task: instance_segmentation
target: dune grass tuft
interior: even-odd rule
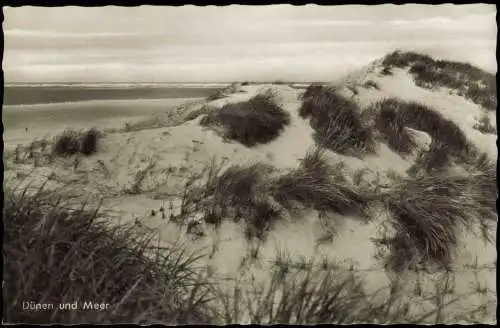
[[[347,272],[334,265],[325,267],[324,262],[321,266],[312,261],[307,261],[306,265],[295,266],[281,259],[277,259],[276,268],[271,272],[267,284],[253,282],[250,288],[244,288],[239,284],[235,285],[229,292],[220,290],[218,292],[216,317],[220,323],[227,324],[237,323],[258,325],[281,324],[299,325],[338,324],[388,324],[399,323],[404,324],[441,323],[446,322],[441,314],[450,304],[458,301],[458,297],[451,299],[443,297],[436,286],[435,299],[440,304],[423,314],[413,311],[420,307],[422,300],[410,299],[403,297],[403,289],[397,281],[393,282],[388,286],[373,293],[366,293],[363,279],[351,272]],[[452,323],[453,319],[446,321]]]
[[[482,221],[497,221],[498,217],[496,202],[498,197],[497,176],[497,171],[496,164],[483,153],[483,154],[478,157],[474,167],[476,171],[474,171],[471,187],[471,193],[473,200],[477,205],[477,209],[476,210],[479,217],[485,219]]]
[[[426,105],[414,102],[407,103],[403,103],[401,112],[399,113],[404,124],[412,128],[426,132],[435,140],[440,142],[446,145],[452,155],[457,155],[464,151],[466,151],[468,147],[468,141],[465,134],[457,124],[445,118],[436,110]]]
[[[353,276],[343,277],[331,270],[325,273],[316,270],[301,274],[293,273],[285,274],[278,269],[272,273],[268,286],[263,286],[256,284],[249,290],[245,290],[238,286],[234,287],[232,295],[221,293],[219,311],[220,321],[229,324],[247,319],[249,324],[320,324],[324,323],[333,324],[347,324],[362,321],[362,316],[367,314],[361,312],[367,309],[367,297],[364,293],[361,281]]]
[[[377,82],[376,82],[372,80],[367,80],[364,84],[363,82],[363,87],[364,87],[368,89],[372,88],[378,90],[380,90],[380,87]]]
[[[4,211],[4,321],[12,323],[49,324],[53,323],[70,324],[92,323],[97,324],[110,323],[148,323],[159,322],[167,324],[198,323],[210,323],[210,318],[207,314],[205,305],[209,297],[209,284],[201,279],[194,266],[199,256],[195,253],[188,253],[182,245],[178,244],[166,247],[156,245],[152,242],[154,236],[131,225],[110,226],[97,210],[87,209],[84,205],[74,210],[55,194],[40,191],[34,194],[7,192]],[[57,304],[79,302],[79,306],[84,306],[84,302],[104,304],[100,310],[60,310]],[[41,311],[22,310],[23,302],[29,302],[55,304],[52,309]]]
[[[53,151],[56,155],[63,156],[69,156],[77,154],[80,150],[80,137],[78,133],[74,131],[68,130],[57,136],[53,147]]]
[[[391,53],[390,53],[384,57],[382,64],[387,67],[395,67],[402,68],[406,67],[411,64],[419,62],[420,63],[427,63],[429,64],[433,62],[432,57],[412,51],[404,52],[400,50],[397,50]]]
[[[322,92],[322,91],[325,87],[321,84],[315,84],[313,83],[308,86],[304,92],[300,95],[300,99],[303,100],[310,97],[314,96],[314,95]],[[303,114],[305,115],[301,115],[301,117],[306,117],[307,115]]]
[[[303,118],[310,118],[310,123],[315,132],[315,138],[317,143],[321,146],[342,154],[358,154],[371,153],[375,151],[375,141],[371,130],[362,122],[360,112],[355,102],[340,95],[334,89],[320,86],[310,86],[304,94],[303,102],[299,110],[299,115]]]
[[[210,113],[201,120],[199,124],[206,125],[221,125],[225,137],[239,142],[248,147],[252,147],[261,144],[267,143],[277,138],[286,126],[290,124],[290,115],[278,104],[274,94],[271,90],[257,95],[244,102],[234,103],[224,105],[220,110]]]
[[[97,152],[98,148],[98,142],[102,136],[101,132],[94,128],[84,131],[77,132],[72,130],[66,130],[61,134],[55,137],[52,151],[55,155],[60,156],[69,156],[78,154],[82,154],[86,156],[89,156]]]
[[[307,153],[298,168],[275,179],[272,184],[272,189],[273,197],[286,208],[290,211],[296,211],[299,204],[306,208],[312,208],[322,211],[329,211],[344,214],[360,214],[367,202],[367,197],[362,195],[355,189],[343,183],[340,183],[334,178],[339,176],[342,172],[336,172],[326,161],[324,157],[324,151],[318,148]]]
[[[405,127],[410,128],[428,133],[433,140],[429,150],[421,155],[418,161],[419,167],[425,167],[426,171],[439,170],[451,163],[451,159],[456,159],[460,161],[466,161],[475,156],[475,147],[470,143],[462,129],[454,122],[445,118],[436,110],[424,104],[416,102],[408,102],[400,100],[396,98],[387,98],[374,104],[371,109],[376,112],[375,126],[386,140],[390,148],[398,152],[403,154],[412,152],[417,146],[414,136]]]
[[[395,227],[397,232],[407,236],[419,251],[431,261],[447,266],[451,263],[453,247],[457,244],[456,229],[457,221],[467,222],[469,210],[463,202],[461,190],[467,185],[467,178],[444,179],[434,178],[425,178],[417,181],[409,180],[391,194],[386,201],[389,209],[396,218]]]
[[[242,220],[245,224],[247,237],[253,237],[264,238],[275,222],[279,220],[289,218],[291,214],[297,214],[306,209],[315,209],[320,211],[359,215],[363,213],[364,209],[370,198],[369,194],[363,194],[356,188],[347,183],[339,166],[332,166],[326,162],[323,150],[315,149],[308,152],[297,169],[281,173],[271,166],[263,163],[256,163],[248,165],[233,165],[223,170],[221,165],[213,164],[206,171],[187,185],[183,196],[182,217],[187,217],[195,213],[201,213],[207,223],[218,225],[225,219]]]
[[[496,134],[497,132],[496,128],[495,127],[491,122],[490,118],[487,114],[483,114],[477,121],[474,125],[473,128],[479,131],[484,134]]]
[[[426,173],[431,173],[444,172],[452,165],[453,161],[452,155],[449,152],[448,146],[441,142],[433,140],[430,145],[428,150],[424,150],[419,152],[414,165],[410,169],[408,173],[414,176],[419,174],[420,170]]]
[[[387,66],[384,66],[381,71],[381,74],[384,76],[389,76],[393,75],[391,68]]]
[[[393,224],[396,233],[392,240],[393,255],[390,266],[396,270],[406,269],[409,263],[422,265],[431,264],[446,268],[450,266],[458,239],[456,230],[464,227],[472,231],[477,224],[486,232],[497,219],[495,204],[497,196],[496,185],[492,170],[484,173],[479,171],[469,176],[463,176],[439,174],[425,176],[419,179],[410,179],[404,180],[383,196],[384,201],[395,220]]]
[[[193,179],[186,187],[183,198],[183,209],[181,216],[186,217],[196,213],[201,213],[206,223],[220,225],[224,219],[243,220],[249,237],[265,238],[265,233],[272,227],[273,222],[280,218],[284,212],[281,206],[269,198],[268,185],[269,175],[275,168],[262,163],[256,163],[248,165],[233,165],[223,170],[223,164],[217,164],[214,159],[206,171]]]
[[[98,141],[101,136],[100,132],[96,129],[95,128],[91,128],[83,133],[81,139],[80,152],[83,154],[87,156],[94,154],[97,150],[98,145]]]
[[[398,110],[399,102],[396,100],[391,98],[380,101],[376,104],[377,110],[377,115],[375,121],[375,126],[381,133],[390,148],[401,154],[408,154],[413,152],[417,145],[414,135],[406,128],[404,122],[398,114]]]

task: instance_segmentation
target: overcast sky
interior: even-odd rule
[[[496,9],[494,5],[391,5],[369,6],[293,6],[289,5],[206,7],[187,6],[181,7],[66,7],[47,8],[39,7],[4,7],[5,52],[3,66],[6,82],[198,82],[277,79],[310,81],[315,80],[330,80],[341,73],[366,64],[397,48],[422,50],[436,56],[467,61],[491,71],[496,72]]]

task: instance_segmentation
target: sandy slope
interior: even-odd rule
[[[261,245],[261,264],[242,270],[242,260],[248,252],[248,244],[243,237],[242,226],[232,222],[224,223],[218,231],[208,226],[206,236],[198,239],[186,234],[185,228],[168,222],[170,201],[178,212],[179,198],[173,196],[181,190],[183,182],[190,174],[201,170],[214,155],[220,160],[226,159],[231,164],[244,164],[261,161],[272,164],[281,170],[297,167],[298,161],[313,144],[312,130],[307,121],[300,118],[297,112],[300,105],[299,95],[302,91],[283,85],[249,85],[229,97],[209,102],[212,106],[220,106],[227,102],[243,101],[267,88],[272,88],[278,92],[283,106],[291,115],[291,125],[273,142],[252,148],[247,148],[235,142],[225,142],[211,130],[201,127],[198,123],[201,117],[179,124],[179,113],[157,116],[148,122],[156,125],[138,131],[110,133],[104,138],[97,154],[84,159],[75,174],[70,160],[57,160],[52,167],[57,176],[56,181],[67,181],[77,176],[80,181],[71,183],[82,192],[104,198],[103,209],[111,212],[122,221],[138,219],[141,224],[154,229],[167,241],[186,240],[193,249],[200,248],[214,255],[206,258],[206,264],[221,275],[246,279],[251,274],[264,280],[277,250],[286,248],[291,257],[296,260],[302,257],[325,257],[347,269],[352,265],[354,270],[366,278],[368,291],[389,284],[390,278],[375,256],[376,249],[372,239],[378,236],[387,212],[368,223],[362,223],[360,218],[333,217],[337,233],[332,243],[316,246],[316,240],[324,234],[314,210],[304,217],[278,223],[266,242]],[[482,134],[472,128],[474,117],[480,114],[479,107],[459,96],[449,95],[446,90],[430,91],[417,87],[405,71],[396,69],[393,76],[384,77],[377,74],[375,64],[341,81],[350,85],[358,85],[359,95],[352,96],[364,108],[378,99],[393,96],[406,100],[417,100],[433,106],[460,126],[474,143],[496,159],[495,136]],[[476,274],[481,283],[496,292],[494,272],[490,266],[496,259],[495,245],[484,245],[480,239],[469,234],[463,234],[459,259],[456,264],[455,293],[460,294],[471,290]],[[386,145],[380,143],[377,155],[368,156],[362,159],[327,153],[333,164],[342,159],[346,164],[346,170],[351,173],[360,168],[366,167],[373,171],[366,178],[374,178],[378,171],[383,182],[388,171],[394,171],[402,175],[412,165],[414,157],[403,158],[389,149]],[[139,194],[126,194],[133,184],[136,174],[151,163],[155,164],[145,178]],[[457,313],[483,302],[476,297],[468,297],[456,306]],[[434,287],[433,282],[442,281],[442,276],[429,274],[422,278],[430,293]],[[374,80],[380,85],[380,91],[359,86],[366,80]],[[163,206],[167,209],[167,220],[158,215],[151,217],[151,210],[157,210]],[[414,288],[415,277],[410,276],[405,279],[406,290]],[[183,111],[191,111],[201,107],[203,103],[195,102]],[[49,175],[50,169],[40,167],[35,175]],[[477,259],[479,269],[467,268]],[[421,133],[422,142],[429,142],[426,133]],[[175,116],[175,124],[166,124]],[[494,317],[485,317],[487,323]]]

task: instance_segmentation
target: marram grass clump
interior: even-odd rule
[[[259,144],[265,144],[275,140],[290,123],[291,119],[289,113],[284,110],[277,100],[275,93],[270,90],[259,94],[246,101],[226,104],[218,110],[211,112],[200,120],[200,125],[211,126],[217,126],[221,128],[223,136],[228,139],[237,141],[248,147],[253,147]]]
[[[98,143],[102,136],[101,132],[94,128],[84,131],[77,132],[72,130],[67,130],[62,133],[54,138],[54,142],[52,151],[55,155],[60,156],[70,156],[78,154],[82,154],[86,156],[89,156],[97,152],[98,148]]]
[[[357,155],[375,152],[375,143],[373,132],[369,126],[363,122],[361,113],[355,102],[342,96],[334,88],[312,85],[304,93],[301,107],[299,109],[299,116],[305,119],[310,117],[310,125],[315,131],[315,135],[316,143],[320,146],[341,154]]]
[[[84,207],[72,208],[56,194],[42,191],[35,193],[14,193],[6,190],[5,207],[3,211],[4,223],[4,321],[11,323],[42,324],[80,324],[147,323],[160,322],[166,324],[205,323],[211,322],[205,307],[208,296],[208,283],[201,278],[194,266],[200,255],[187,253],[183,245],[159,246],[152,243],[154,236],[133,226],[110,226],[97,210]],[[98,303],[100,310],[88,310],[72,311],[59,309],[59,304],[74,304],[90,308],[90,303]],[[23,309],[28,303],[51,304],[46,311],[30,311]]]

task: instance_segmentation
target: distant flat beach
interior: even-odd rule
[[[142,99],[114,100],[95,100],[24,105],[4,105],[2,117],[4,128],[4,142],[7,149],[13,148],[18,144],[28,143],[37,138],[49,137],[65,129],[71,128],[76,130],[91,127],[95,127],[100,129],[117,128],[122,127],[126,122],[130,122],[159,113],[166,111],[188,101],[203,98],[172,98],[170,99]]]
[[[204,98],[219,89],[225,86],[225,84],[171,84],[139,83],[135,84],[129,83],[93,83],[95,84],[73,83],[61,84],[51,83],[37,84],[39,83],[27,84],[14,83],[16,84],[6,84],[4,91],[4,105],[27,105],[95,100],[126,100],[149,99]]]
[[[200,84],[142,83],[95,83],[91,84],[81,83],[15,83],[6,85],[4,91],[4,102],[2,118],[4,127],[4,132],[3,136],[6,148],[10,149],[21,143],[27,143],[37,138],[49,137],[65,129],[79,129],[91,127],[102,129],[122,127],[125,123],[166,111],[189,100],[203,99],[221,88],[225,84]]]

